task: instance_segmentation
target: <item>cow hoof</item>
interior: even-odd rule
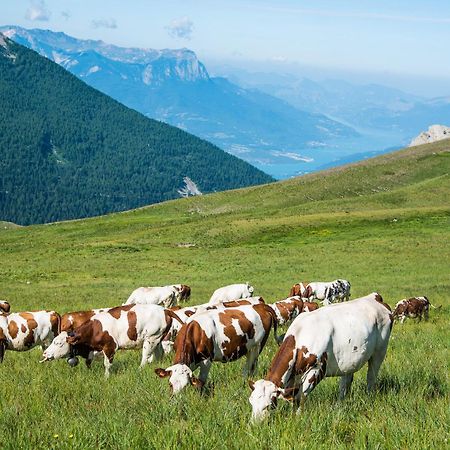
[[[67,361],[70,366],[73,367],[77,366],[79,361],[78,362],[78,358],[74,357],[70,357],[72,358],[68,358]]]

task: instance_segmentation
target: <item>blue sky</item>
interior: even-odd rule
[[[276,70],[303,65],[326,69],[328,73],[359,73],[369,81],[383,81],[400,84],[410,81],[419,91],[421,83],[436,95],[450,95],[450,59],[447,54],[450,41],[450,0],[350,0],[346,1],[242,0],[121,0],[15,0],[10,2],[2,1],[1,24],[12,24],[32,28],[48,28],[82,38],[100,39],[116,45],[158,48],[188,47],[195,51],[203,61],[224,61],[239,65],[255,62]]]

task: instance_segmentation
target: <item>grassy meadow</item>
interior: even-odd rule
[[[190,388],[171,399],[167,381],[158,379],[152,369],[171,365],[171,357],[138,371],[140,352],[118,352],[109,381],[103,379],[103,364],[98,360],[89,372],[82,363],[72,370],[64,360],[38,365],[41,354],[38,349],[23,353],[7,352],[0,370],[2,430],[0,448],[223,448],[242,449],[341,448],[400,449],[448,448],[449,429],[450,253],[450,143],[446,142],[408,149],[352,165],[274,184],[180,200],[92,219],[18,228],[4,222],[0,228],[0,297],[10,301],[13,310],[54,309],[60,312],[121,304],[137,286],[182,283],[192,286],[191,304],[206,302],[214,289],[228,283],[250,281],[268,303],[286,297],[293,282],[345,278],[351,281],[353,299],[377,290],[391,306],[407,296],[425,295],[441,309],[431,309],[429,322],[394,325],[387,356],[380,373],[378,393],[368,396],[365,392],[365,368],[356,374],[351,395],[341,402],[337,398],[337,379],[324,379],[308,398],[303,414],[295,416],[289,403],[281,402],[269,421],[258,426],[250,425],[249,387],[241,375],[243,361],[212,365],[207,391],[202,395]],[[260,357],[257,378],[264,376],[277,348],[272,337]]]

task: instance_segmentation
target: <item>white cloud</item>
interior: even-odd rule
[[[105,28],[114,29],[118,28],[116,20],[112,18],[109,19],[105,19],[93,20],[92,19],[91,24],[93,28]]]
[[[71,18],[71,14],[70,11],[63,11],[62,10],[61,15],[65,20],[69,20]]]
[[[174,38],[187,39],[187,40],[191,39],[194,27],[193,22],[187,17],[183,17],[181,18],[172,20],[172,22],[166,28],[170,36]]]
[[[32,21],[49,21],[51,13],[48,9],[46,5],[44,0],[32,0],[30,6],[26,11],[25,18]]]

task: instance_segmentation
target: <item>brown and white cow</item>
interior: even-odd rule
[[[141,367],[151,360],[153,352],[169,329],[173,319],[179,320],[175,313],[158,305],[139,305],[128,305],[112,308],[105,312],[101,312],[96,314],[72,332],[62,332],[54,339],[52,343],[43,353],[43,362],[68,356],[72,358],[79,356],[92,359],[95,352],[102,352],[104,356],[105,376],[109,376],[110,368],[117,350],[126,349],[143,348],[142,354]]]
[[[190,286],[182,284],[176,284],[178,285],[173,285],[174,288],[178,290],[179,294],[179,301],[188,301],[191,295],[191,290]]]
[[[393,319],[400,320],[400,324],[404,322],[406,318],[418,318],[420,322],[423,314],[427,321],[429,317],[429,307],[431,306],[436,309],[438,309],[429,302],[428,298],[424,296],[425,297],[413,297],[408,299],[404,299],[398,302],[395,307],[393,314]]]
[[[182,327],[175,341],[175,354],[173,365],[165,369],[159,368],[154,371],[160,378],[169,377],[169,383],[175,395],[190,383],[201,388],[206,381],[211,366],[214,361],[225,363],[236,360],[246,354],[246,372],[251,375],[255,371],[259,354],[262,350],[273,326],[276,335],[277,322],[274,312],[268,305],[258,304],[233,308],[220,308],[202,312],[195,315]],[[199,378],[194,377],[193,372],[200,366]]]
[[[182,322],[186,323],[190,317],[199,312],[222,308],[235,308],[237,307],[265,303],[264,299],[259,296],[255,297],[251,297],[239,300],[236,300],[219,303],[215,305],[211,305],[207,303],[184,308],[176,307],[169,308],[175,312]],[[181,328],[180,322],[173,320],[171,328],[163,340],[162,345],[164,353],[167,354],[171,352],[175,338]]]
[[[278,325],[284,325],[291,322],[293,320],[301,313],[303,312],[304,303],[299,296],[292,296],[282,300],[281,300],[269,305],[274,311],[277,317]]]
[[[9,302],[5,301],[0,301],[0,312],[9,313],[10,311],[10,306]]]
[[[22,351],[26,351],[38,345],[44,347],[50,344],[52,340],[59,332],[61,319],[59,314],[54,311],[34,311],[32,312],[23,312],[7,314],[0,314],[0,362],[3,361],[5,350]]]
[[[91,319],[92,316],[101,312],[106,312],[113,308],[98,308],[100,309],[95,309],[80,311],[74,311],[66,313],[61,316],[61,332],[64,331],[68,332],[72,331]]]
[[[301,282],[294,284],[291,289],[289,295],[291,297],[295,296],[299,296],[302,298],[303,298],[307,287],[309,283],[310,282]]]
[[[259,420],[268,415],[269,409],[275,407],[278,396],[286,400],[293,400],[297,407],[324,377],[341,376],[340,397],[344,397],[349,390],[353,379],[353,374],[368,362],[367,385],[369,391],[373,389],[378,372],[386,353],[392,326],[392,317],[389,306],[383,303],[381,296],[375,292],[365,297],[353,301],[331,305],[307,314],[300,314],[290,326],[265,378],[249,384],[253,392],[249,400],[252,406],[252,420]]]

